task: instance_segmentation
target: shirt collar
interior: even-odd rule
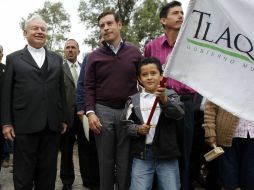
[[[35,48],[28,44],[28,46],[27,47],[30,52],[39,53],[44,53],[45,51],[46,50],[42,47],[37,49],[38,48]]]
[[[161,44],[161,46],[168,46],[172,48],[174,45],[172,46],[170,46],[167,40],[167,37],[165,33],[162,37]]]
[[[116,54],[122,45],[123,43],[122,37],[119,43],[116,47],[116,48],[111,44],[110,44],[106,42],[107,46]]]
[[[142,86],[142,92],[140,93],[141,97],[145,98],[149,96],[154,96],[156,95],[145,91],[145,90]]]
[[[79,65],[77,60],[75,63],[69,62],[71,61],[66,60],[68,64],[68,65],[70,69],[72,65],[76,65],[75,66],[76,69]]]

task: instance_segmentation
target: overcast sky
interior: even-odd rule
[[[2,61],[5,64],[5,56],[10,53],[14,51],[18,50],[22,48],[26,45],[26,41],[23,35],[19,25],[22,17],[26,19],[30,12],[31,13],[38,9],[43,7],[45,0],[6,0],[8,1],[0,0],[0,23],[1,27],[0,32],[0,43],[4,49],[4,57]],[[80,21],[78,15],[78,11],[77,11],[79,4],[80,0],[60,0],[62,2],[65,9],[71,16],[71,22],[72,26],[71,31],[67,37],[68,38],[73,38],[77,40],[80,45],[81,54],[78,58],[81,63],[82,59],[82,54],[90,51],[89,47],[81,43],[87,34],[84,26]],[[189,0],[179,0],[182,4],[185,12]],[[59,2],[59,0],[50,0],[52,2]]]

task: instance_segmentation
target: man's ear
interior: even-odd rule
[[[162,18],[161,17],[160,22],[164,27],[166,23],[166,18]]]
[[[122,22],[120,20],[118,23],[118,26],[121,30],[122,26]]]
[[[23,30],[23,36],[26,37],[27,35],[27,31],[25,30]]]

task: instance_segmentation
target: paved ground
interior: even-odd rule
[[[14,190],[12,177],[12,173],[9,172],[12,170],[12,167],[8,167],[10,168],[2,168],[0,174],[0,183],[2,188],[0,188],[0,190]],[[74,149],[74,155],[73,160],[74,158],[75,177],[75,181],[73,185],[73,190],[90,190],[82,186],[81,176],[80,176],[78,164],[77,150],[77,146],[75,144]],[[62,186],[62,184],[59,175],[59,170],[60,158],[61,154],[59,152],[58,159],[58,168],[57,175],[56,186],[55,190],[61,190]],[[195,190],[205,190],[202,188],[195,188]],[[12,159],[12,154],[11,156],[11,161]]]
[[[0,183],[2,188],[0,188],[0,190],[14,190],[12,177],[12,173],[9,172],[12,170],[12,167],[8,167],[10,168],[2,168],[0,174]],[[88,189],[83,187],[82,184],[81,177],[79,171],[78,163],[77,150],[76,146],[75,145],[74,152],[74,158],[75,176],[75,181],[73,185],[73,190],[90,190]],[[58,158],[58,167],[56,185],[56,190],[61,190],[62,185],[59,176],[59,164],[60,156],[61,156],[59,153]]]

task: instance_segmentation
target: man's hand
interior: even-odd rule
[[[142,135],[145,135],[149,133],[150,127],[149,125],[143,124],[144,125],[139,125],[138,129],[138,133]]]
[[[78,111],[77,114],[81,122],[83,123],[83,119],[84,111],[82,110],[80,111]]]
[[[9,139],[9,140],[13,141],[15,137],[15,134],[14,129],[12,125],[4,125],[2,131],[5,139]]]
[[[68,127],[66,123],[62,123],[62,127],[61,134],[64,134],[66,132],[67,128]]]
[[[101,123],[99,119],[96,115],[96,114],[92,112],[87,115],[88,119],[89,127],[95,134],[100,134],[101,128],[102,127]]]
[[[213,147],[213,144],[217,145],[216,144],[216,137],[206,137],[205,140],[206,143],[212,147]]]

